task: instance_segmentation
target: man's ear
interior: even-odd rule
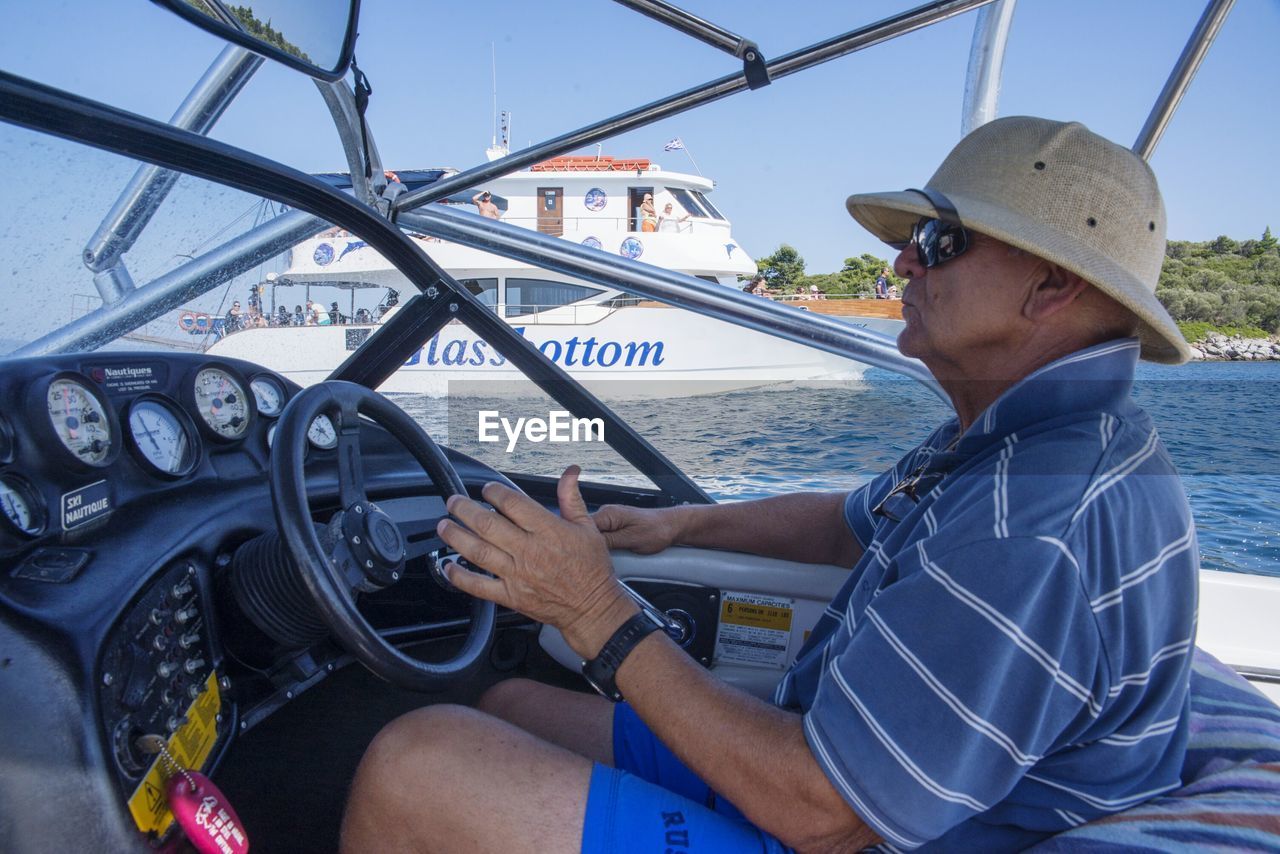
[[[1041,282],[1032,288],[1023,307],[1023,314],[1029,321],[1038,322],[1048,319],[1064,309],[1077,299],[1089,285],[1082,277],[1055,265],[1049,265]]]

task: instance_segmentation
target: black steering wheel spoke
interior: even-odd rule
[[[280,418],[271,460],[270,478],[278,528],[299,571],[308,596],[338,642],[374,673],[399,686],[416,690],[433,690],[467,672],[483,658],[495,631],[494,603],[472,599],[469,631],[463,646],[452,659],[441,662],[426,662],[407,656],[384,639],[356,608],[356,593],[384,588],[402,579],[406,561],[422,554],[432,537],[408,536],[399,524],[368,500],[360,441],[363,414],[400,442],[424,470],[441,498],[466,493],[462,481],[441,450],[412,418],[377,392],[351,383],[334,381],[307,388],[290,401]],[[304,454],[309,424],[321,412],[337,418],[339,496],[342,507],[331,521],[323,544],[309,513],[304,468]]]
[[[338,413],[337,438],[338,473],[341,506],[345,509],[367,502],[364,480],[363,461],[360,445],[360,418],[356,401],[343,401]]]

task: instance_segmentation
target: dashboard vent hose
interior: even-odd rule
[[[312,645],[328,635],[329,631],[312,603],[285,544],[277,532],[269,531],[247,542],[236,550],[232,562],[229,583],[236,605],[268,637],[285,647],[304,647]]]

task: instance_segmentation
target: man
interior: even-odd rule
[[[667,202],[664,206],[662,213],[658,217],[658,232],[676,233],[680,231],[680,224],[688,220],[690,215],[686,213],[678,215],[674,213],[673,203]]]
[[[492,202],[491,195],[487,190],[476,194],[472,198],[472,203],[476,205],[478,212],[481,216],[497,220],[501,217],[497,205]]]
[[[1011,851],[1177,787],[1187,735],[1187,684],[1195,614],[1197,550],[1189,506],[1153,425],[1128,396],[1137,356],[1178,363],[1188,347],[1154,295],[1164,248],[1164,211],[1153,175],[1140,158],[1076,125],[1016,116],[989,123],[961,141],[922,190],[851,196],[847,207],[857,221],[900,250],[894,270],[908,280],[899,349],[924,361],[952,400],[956,415],[889,471],[848,496],[796,494],[747,503],[646,510],[610,506],[589,517],[571,467],[559,482],[560,518],[497,483],[483,491],[496,513],[456,496],[438,530],[445,541],[495,578],[454,567],[453,584],[555,626],[620,704],[518,680],[497,685],[474,710],[440,705],[393,721],[375,740],[357,773],[342,836],[347,851],[713,851],[852,850],[882,841],[900,849]],[[724,685],[642,621],[611,570],[608,547],[651,553],[676,543],[854,568],[767,705]]]
[[[889,288],[888,277],[891,271],[885,267],[875,281],[875,299],[888,299]]]

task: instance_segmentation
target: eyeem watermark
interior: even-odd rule
[[[483,443],[500,442],[501,438],[498,433],[499,426],[507,438],[506,453],[512,453],[519,439],[535,443],[545,442],[560,443],[604,441],[604,419],[574,418],[568,411],[550,411],[546,419],[535,417],[520,417],[513,422],[495,410],[479,410],[478,415],[478,440]]]

